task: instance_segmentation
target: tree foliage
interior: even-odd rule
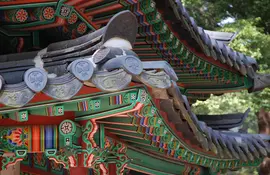
[[[254,19],[260,17],[261,21],[255,25],[264,28],[266,34],[270,32],[270,12],[269,14],[270,9],[269,0],[182,0],[184,4],[190,12],[193,17],[204,27],[215,28],[215,26],[223,20],[229,17],[234,18],[237,20],[246,19]],[[210,27],[209,24],[213,24]]]
[[[270,35],[265,34],[263,28],[257,27],[257,24],[261,22],[261,18],[254,18],[256,19],[238,20],[233,23],[224,25],[222,28],[218,28],[218,30],[226,32],[238,32],[237,38],[230,43],[230,47],[237,51],[241,52],[256,59],[262,67],[263,71],[267,70],[270,63]]]
[[[270,73],[270,12],[269,14],[270,9],[269,0],[200,0],[183,0],[184,4],[192,17],[194,17],[198,24],[204,28],[210,30],[215,30],[227,32],[237,32],[238,34],[236,38],[228,45],[235,50],[243,53],[256,59],[260,66],[260,72],[266,73]],[[246,91],[228,94],[224,94],[223,96],[212,96],[208,100],[203,102],[199,101],[193,105],[194,112],[198,114],[222,114],[244,112],[247,108],[251,108],[251,111],[248,118],[247,118],[243,127],[248,129],[248,133],[256,133],[258,130],[258,126],[256,114],[263,107],[266,111],[270,111],[270,89],[268,88],[263,91],[250,94]],[[253,174],[257,174],[257,171],[253,169],[244,169],[236,174],[246,175]],[[227,22],[231,20],[231,24]]]
[[[227,32],[237,32],[238,34],[236,38],[228,45],[235,50],[257,59],[260,66],[260,72],[266,73],[270,73],[270,36],[265,28],[262,24],[268,23],[269,19],[265,19],[265,9],[270,9],[270,5],[266,5],[265,0],[256,1],[250,0],[240,0],[236,1],[232,0],[183,0],[184,4],[189,11],[190,15],[194,17],[197,22],[198,20],[200,25],[207,29],[217,30]],[[199,102],[194,106],[198,107],[197,112],[210,113],[227,113],[244,111],[246,107],[251,107],[254,113],[263,108],[270,111],[270,92],[269,88],[261,92],[249,94],[247,92],[243,92],[231,94],[226,94],[220,97],[214,97],[214,96],[205,102]],[[229,17],[234,18],[234,22],[223,25],[219,25],[225,19]],[[259,9],[256,8],[262,8],[261,13]],[[236,109],[240,111],[231,111]],[[217,107],[213,104],[217,103]],[[236,8],[241,6],[243,8]]]

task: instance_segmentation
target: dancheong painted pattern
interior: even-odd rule
[[[257,167],[270,152],[269,136],[260,134],[246,134],[227,131],[232,128],[241,126],[249,111],[236,114],[198,116],[192,112],[191,105],[198,100],[206,100],[212,94],[220,94],[246,90],[253,92],[269,87],[270,76],[257,73],[259,66],[255,59],[232,50],[227,45],[236,34],[230,33],[222,33],[223,38],[218,38],[219,32],[207,31],[197,26],[179,0],[68,0],[15,0],[11,1],[0,1],[0,156],[0,164],[1,174],[36,174],[40,175],[67,174],[101,174],[105,175],[136,174],[153,174],[157,175],[180,174],[218,174],[229,170],[236,171],[243,167]]]

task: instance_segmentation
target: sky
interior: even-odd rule
[[[223,25],[235,22],[235,19],[231,17],[229,17],[223,20],[219,23],[217,23],[221,26],[225,26]]]

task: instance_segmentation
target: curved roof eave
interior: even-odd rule
[[[225,44],[223,42],[219,42],[214,38],[209,35],[209,33],[202,28],[197,26],[196,22],[193,18],[189,16],[189,14],[185,8],[182,4],[181,0],[167,0],[169,1],[156,0],[157,8],[162,11],[165,21],[168,20],[172,23],[172,30],[177,31],[176,29],[183,28],[183,27],[187,29],[190,35],[190,38],[193,38],[200,47],[203,53],[207,56],[211,57],[216,60],[220,60],[223,63],[228,65],[236,70],[243,75],[254,79],[254,74],[255,76],[257,70],[259,70],[259,67],[255,59],[233,50]],[[222,60],[217,58],[216,59],[217,55],[221,56],[226,59]],[[174,14],[174,17],[168,16]]]

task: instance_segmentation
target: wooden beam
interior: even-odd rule
[[[85,175],[89,174],[89,169],[87,168],[81,167],[78,167],[74,168],[70,168],[70,175]]]
[[[50,172],[44,171],[40,169],[35,168],[25,165],[21,164],[21,168],[20,166],[21,172],[28,173],[30,173],[32,175],[55,175]]]

